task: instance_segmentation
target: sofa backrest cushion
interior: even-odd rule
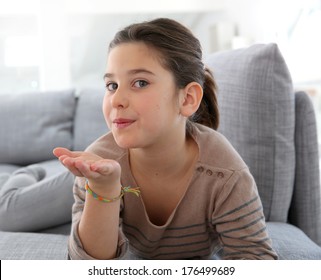
[[[295,165],[294,132],[295,123],[294,108],[294,97],[291,78],[284,60],[276,44],[258,44],[247,48],[215,53],[206,58],[207,65],[212,69],[218,86],[218,100],[221,116],[219,131],[227,137],[248,165],[256,181],[263,205],[265,215],[267,220],[274,221],[286,222],[293,192]]]
[[[21,165],[25,165],[54,158],[52,151],[54,147],[61,146],[71,149],[72,143],[72,129],[75,106],[74,90],[64,90],[66,91],[42,92],[1,95],[0,110],[0,163],[5,163]]]
[[[289,215],[289,222],[303,230],[310,238],[320,246],[321,246],[321,194],[320,181],[319,158],[317,127],[317,122],[314,105],[311,99],[307,93],[301,91],[295,93],[295,136],[296,158],[296,168],[293,197]]]
[[[77,106],[75,114],[74,127],[74,135],[73,150],[83,150],[96,139],[104,134],[109,131],[103,116],[102,107],[104,95],[104,89],[87,88],[82,90],[77,98]]]

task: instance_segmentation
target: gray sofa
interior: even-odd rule
[[[221,115],[221,122],[219,131],[227,137],[245,160],[255,178],[263,204],[268,230],[280,259],[321,259],[321,223],[319,161],[315,115],[309,97],[303,92],[294,92],[291,79],[286,65],[276,44],[255,45],[244,49],[214,53],[205,58],[206,64],[213,70],[219,89],[218,97]],[[73,177],[53,158],[52,149],[58,145],[81,151],[93,140],[107,131],[101,111],[101,106],[104,90],[86,89],[76,96],[73,90],[58,92],[36,93],[0,96],[0,174],[9,174],[24,166],[37,163],[46,170],[46,176],[33,185],[22,188],[21,192],[31,190],[33,201],[32,205],[21,207],[10,215],[3,212],[0,216],[0,259],[67,259],[67,244],[70,227],[72,199],[72,185]],[[48,191],[48,198],[37,201],[37,189]]]

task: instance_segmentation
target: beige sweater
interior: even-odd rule
[[[131,194],[125,194],[121,206],[118,248],[118,258],[126,258],[128,251],[141,258],[154,259],[207,259],[222,248],[223,259],[276,259],[277,257],[271,246],[271,241],[267,233],[262,207],[255,182],[246,165],[238,154],[224,136],[217,132],[204,126],[195,124],[192,135],[199,147],[199,156],[191,182],[181,200],[164,226],[156,226],[150,221],[146,212],[142,198]],[[118,147],[111,132],[96,140],[87,150],[106,158],[117,160],[122,168],[121,182],[123,186],[137,187],[131,172],[128,159],[128,151]],[[69,243],[69,255],[71,259],[93,259],[83,249],[77,230],[85,202],[84,180],[79,178],[75,182],[74,189],[75,203],[73,207],[73,221],[72,232]]]

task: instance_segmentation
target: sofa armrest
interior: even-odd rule
[[[320,245],[321,245],[321,208],[319,166],[318,144],[317,135],[317,130],[315,114],[313,105],[308,95],[304,92],[295,92],[295,143],[296,159],[295,178],[293,196],[289,214],[289,222],[303,230],[313,241]]]

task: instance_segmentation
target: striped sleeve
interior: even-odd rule
[[[272,248],[271,240],[268,235],[267,231],[261,202],[254,179],[247,168],[235,172],[223,187],[216,201],[212,217],[212,223],[218,234],[223,247],[223,259],[277,259],[277,255]]]
[[[85,201],[85,189],[84,187],[85,183],[85,179],[77,177],[74,184],[73,190],[75,201],[73,205],[72,212],[72,221],[71,234],[69,239],[68,248],[69,259],[81,260],[94,260],[94,258],[86,253],[82,245],[80,238],[78,234],[78,228],[84,207]],[[118,238],[118,243],[117,254],[116,259],[120,259],[124,257],[128,249],[128,242],[123,233],[120,227],[119,229]],[[122,202],[121,207],[122,209]],[[121,219],[120,222],[121,225]]]

